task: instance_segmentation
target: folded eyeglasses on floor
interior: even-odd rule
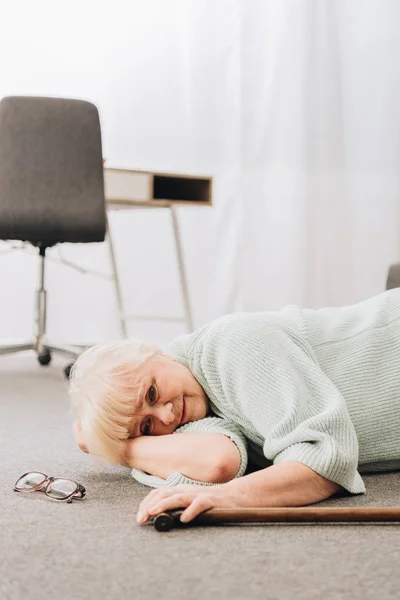
[[[19,478],[14,485],[14,491],[18,492],[27,493],[36,491],[43,492],[52,500],[63,502],[71,503],[74,499],[81,500],[85,497],[86,491],[84,487],[72,480],[61,478],[50,477],[40,472],[35,471],[26,473]]]

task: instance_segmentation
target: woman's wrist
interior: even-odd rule
[[[247,475],[224,484],[238,500],[243,507],[269,507],[302,506],[316,503],[328,498],[341,489],[339,485],[325,479],[301,463],[294,461],[277,464]]]
[[[120,454],[120,464],[127,467],[140,469],[139,468],[138,464],[140,460],[140,448],[138,444],[141,438],[140,437],[132,439],[129,439],[124,442]]]

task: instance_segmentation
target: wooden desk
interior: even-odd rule
[[[110,168],[105,167],[104,172],[105,195],[108,203],[114,206],[170,206],[170,204],[197,205],[212,205],[212,178],[179,174],[171,174]]]
[[[126,320],[131,319],[186,322],[188,332],[193,331],[194,327],[181,241],[178,218],[176,209],[178,205],[212,206],[212,178],[183,174],[174,174],[111,168],[105,167],[104,172],[105,198],[109,210],[166,208],[170,210],[182,293],[184,303],[185,317],[181,318],[162,316],[140,315],[126,315],[124,308],[120,280],[111,229],[107,218],[107,230],[114,283],[116,291],[121,332],[123,337],[127,338],[127,329]]]

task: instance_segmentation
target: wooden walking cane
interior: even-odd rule
[[[188,523],[182,523],[179,518],[184,509],[179,509],[162,513],[152,519],[153,525],[157,531],[166,532],[174,528],[217,523],[308,523],[312,522],[321,523],[328,523],[337,522],[346,523],[369,522],[400,522],[400,507],[373,507],[369,508],[353,507],[289,507],[285,508],[241,508],[237,509],[231,508],[224,509],[220,508],[210,509],[202,513]]]

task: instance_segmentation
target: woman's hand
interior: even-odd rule
[[[187,509],[181,514],[181,521],[188,522],[204,511],[213,508],[281,507],[290,506],[303,506],[316,503],[328,498],[341,489],[341,486],[324,478],[305,465],[295,461],[286,461],[233,480],[229,482],[213,486],[181,485],[171,488],[153,490],[140,504],[137,519],[138,523],[143,524],[151,517],[165,511],[181,508]]]
[[[189,522],[201,513],[212,508],[237,508],[243,505],[240,500],[240,496],[235,487],[227,484],[220,484],[213,486],[205,486],[186,484],[182,484],[171,488],[157,489],[152,491],[141,503],[137,515],[137,523],[144,524],[149,518],[165,511],[180,508],[186,509],[181,516],[181,522]]]

